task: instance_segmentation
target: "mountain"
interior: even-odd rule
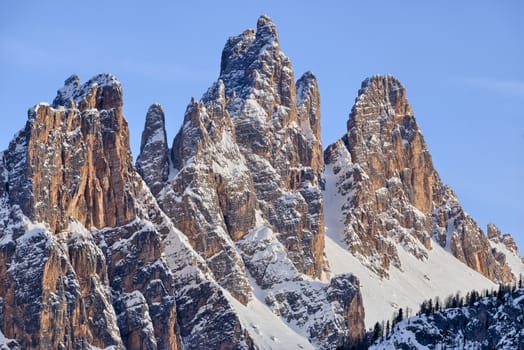
[[[29,110],[27,123],[2,154],[0,199],[2,216],[1,226],[0,274],[4,282],[0,288],[2,310],[1,329],[5,337],[15,339],[23,349],[58,348],[86,349],[91,346],[142,349],[159,347],[181,349],[173,287],[174,277],[164,258],[161,233],[151,221],[160,222],[162,215],[149,191],[134,168],[130,151],[127,123],[122,114],[122,91],[120,83],[111,75],[99,75],[82,85],[76,76],[70,77],[51,105],[39,104]]]
[[[524,349],[524,289],[519,289],[514,291],[500,292],[493,296],[487,296],[477,301],[473,300],[463,307],[448,308],[428,315],[424,314],[407,319],[394,326],[392,331],[374,344],[369,348],[376,350],[382,349],[441,348],[464,349]]]
[[[443,184],[434,167],[427,147],[406,97],[405,89],[398,80],[391,76],[375,76],[364,81],[348,121],[346,135],[327,149],[325,155],[329,178],[335,181],[333,185],[338,193],[345,196],[350,205],[342,210],[344,224],[343,238],[353,255],[361,258],[362,263],[381,276],[388,276],[389,267],[402,268],[396,243],[400,243],[405,251],[421,260],[428,259],[427,251],[437,244],[449,251],[463,263],[495,282],[508,283],[515,279],[505,260],[497,260],[491,251],[488,239],[475,222],[461,207],[452,190]]]
[[[276,27],[268,17],[262,16],[258,21],[256,30],[248,30],[228,40],[223,50],[220,76],[199,102],[193,99],[187,108],[182,126],[168,150],[164,118],[154,105],[147,115],[137,167],[148,185],[155,190],[157,202],[177,228],[186,235],[193,248],[207,263],[215,280],[241,304],[239,313],[246,312],[254,319],[252,303],[261,303],[287,323],[279,326],[284,329],[289,327],[319,347],[333,347],[347,339],[359,339],[364,330],[362,301],[356,276],[341,275],[329,280],[329,269],[324,256],[324,212],[320,185],[324,166],[320,132],[320,110],[318,86],[314,75],[309,72],[295,82],[290,60],[281,51]]]
[[[408,101],[405,87],[394,77],[377,75],[367,79],[362,84],[347,123],[347,131],[343,137],[328,147],[324,153],[326,166],[325,175],[326,236],[327,256],[335,273],[354,272],[361,280],[368,328],[378,321],[388,319],[398,307],[416,308],[420,302],[429,296],[444,297],[454,292],[496,287],[494,283],[509,283],[516,280],[524,271],[524,266],[509,234],[504,240],[494,225],[489,225],[489,238],[463,209],[453,191],[442,182],[434,166],[428,149]]]
[[[27,124],[1,155],[1,235],[0,274],[5,282],[0,290],[2,346],[28,349],[55,348],[175,349],[180,348],[279,348],[295,344],[297,348],[330,348],[360,337],[364,332],[363,308],[358,279],[349,273],[329,279],[329,270],[324,255],[324,225],[320,183],[323,167],[317,83],[310,72],[295,83],[289,59],[280,51],[275,25],[266,17],[260,17],[256,31],[251,30],[229,40],[224,50],[221,76],[200,101],[193,100],[188,107],[183,125],[170,149],[167,144],[162,107],[156,104],[149,109],[136,168],[132,163],[127,124],[122,113],[123,95],[120,83],[111,75],[101,74],[82,84],[76,76],[68,78],[51,105],[41,103],[30,109]]]
[[[256,27],[228,39],[223,50],[219,76],[200,100],[192,98],[186,110],[182,126],[171,143],[167,138],[163,106],[153,103],[147,113],[138,157],[134,165],[130,150],[128,126],[122,111],[124,101],[122,85],[111,74],[100,74],[82,84],[76,75],[67,79],[52,104],[40,103],[29,110],[27,123],[0,155],[0,279],[0,349],[23,349],[330,349],[360,342],[368,325],[388,318],[400,307],[414,307],[427,297],[484,288],[514,281],[524,268],[513,239],[490,224],[487,237],[461,207],[454,193],[440,180],[409,105],[404,87],[392,76],[374,76],[364,82],[350,116],[346,135],[323,151],[320,135],[320,95],[316,76],[308,71],[296,81],[290,59],[281,51],[277,28],[268,16],[259,17]]]

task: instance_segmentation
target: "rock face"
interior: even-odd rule
[[[10,145],[5,155],[6,165],[16,164],[16,168],[7,170],[14,172],[7,180],[10,196],[11,204],[19,206],[24,214],[32,221],[48,223],[50,231],[58,232],[67,228],[69,216],[75,218],[88,228],[121,225],[130,222],[135,216],[132,197],[138,189],[133,188],[125,189],[126,178],[133,167],[129,149],[129,139],[127,123],[123,118],[121,111],[122,103],[121,86],[112,76],[100,75],[81,86],[74,76],[68,79],[65,86],[59,90],[52,106],[41,104],[29,111],[29,119],[25,128]]]
[[[142,149],[137,167],[148,185],[155,189],[166,163],[163,159],[168,155],[172,167],[162,188],[153,192],[162,209],[180,231],[184,233],[193,248],[205,261],[213,278],[236,299],[249,308],[254,298],[262,299],[275,314],[298,326],[299,332],[320,348],[329,348],[361,336],[364,330],[362,302],[356,278],[345,276],[337,279],[338,293],[326,279],[329,269],[324,257],[324,223],[321,178],[324,167],[320,133],[320,100],[316,78],[309,71],[295,83],[290,60],[280,50],[276,27],[268,17],[262,16],[258,21],[256,30],[248,30],[228,40],[223,50],[220,77],[198,102],[193,99],[187,108],[182,127],[176,136],[170,150],[156,155],[147,149],[159,150],[152,135],[165,135],[163,123],[152,123],[148,114],[144,131]]]
[[[448,250],[456,257],[470,267],[494,281],[509,282],[513,280],[513,276],[506,262],[494,256],[487,238],[472,218],[464,212],[452,190],[443,184],[434,168],[427,146],[415,120],[412,110],[406,98],[406,91],[399,81],[391,76],[375,76],[363,82],[347,124],[347,133],[338,141],[328,147],[325,152],[327,188],[343,199],[337,209],[341,211],[342,237],[350,250],[363,264],[382,277],[387,277],[391,266],[402,268],[397,249],[401,247],[423,261],[435,242]]]
[[[98,75],[81,86],[76,76],[68,79],[51,106],[42,103],[30,110],[27,124],[1,156],[2,189],[0,193],[2,207],[0,264],[2,313],[0,328],[5,336],[17,340],[23,349],[56,348],[73,349],[104,348],[108,347],[134,349],[181,348],[181,339],[178,329],[172,274],[164,259],[160,233],[149,221],[151,216],[142,208],[149,192],[134,169],[130,153],[127,123],[122,114],[122,90],[119,82],[112,75]]]
[[[295,84],[290,60],[281,52],[276,28],[269,18],[263,16],[258,19],[256,32],[246,31],[240,35],[229,39],[223,50],[220,77],[225,86],[225,94],[229,101],[227,108],[235,127],[236,141],[250,171],[262,215],[278,234],[278,238],[289,252],[289,257],[300,272],[317,278],[321,276],[324,267],[323,250],[324,224],[321,192],[318,184],[323,171],[322,148],[319,136],[320,130],[319,94],[315,77],[309,72]]]
[[[503,236],[501,232],[495,224],[488,224],[487,229],[487,233],[488,239],[492,242],[497,244],[500,243],[504,245],[507,250],[514,254],[518,256],[518,249],[516,243],[511,235],[512,234],[504,234]]]
[[[168,147],[167,138],[165,131],[165,119],[163,110],[161,105],[157,104],[152,104],[149,109],[146,116],[146,120],[141,142],[140,154],[136,162],[137,171],[141,174],[147,174],[148,177],[144,179],[155,196],[160,192],[164,183],[168,179],[169,171]],[[152,166],[154,172],[147,168]]]
[[[182,128],[175,139],[170,154],[176,179],[159,199],[162,207],[175,222],[178,228],[188,234],[194,247],[208,257],[217,254],[217,246],[206,238],[206,248],[200,243],[194,228],[206,226],[223,232],[207,233],[204,237],[217,236],[211,241],[237,241],[255,226],[255,211],[259,210],[262,217],[278,234],[278,238],[289,251],[289,256],[299,271],[316,278],[320,277],[324,268],[323,249],[324,226],[322,200],[319,184],[323,169],[322,147],[320,140],[320,102],[317,83],[313,74],[308,72],[295,84],[290,61],[280,50],[276,28],[269,18],[262,16],[257,23],[257,30],[248,30],[240,35],[229,39],[222,54],[220,79],[208,90],[201,102],[193,101],[188,107]],[[138,167],[149,186],[156,186],[150,178],[160,170],[150,162],[154,159],[145,152],[140,155]],[[194,181],[200,183],[191,187],[212,192],[205,196],[198,195],[198,200],[208,199],[207,203],[187,204],[193,200],[188,192],[181,203],[176,195]],[[186,212],[192,206],[220,209],[221,213],[213,213],[199,219]],[[204,176],[208,177],[188,181],[188,172],[192,172],[193,176]],[[146,157],[152,160],[147,164],[152,168],[141,170]],[[147,139],[150,128],[145,128],[143,139]],[[232,285],[231,281],[224,281],[224,286]],[[142,147],[154,147],[153,142]],[[204,172],[193,168],[208,168]],[[232,250],[228,256],[236,256]]]
[[[77,76],[68,78],[51,105],[41,103],[30,110],[28,121],[0,157],[0,293],[0,348],[14,349],[245,349],[293,347],[327,349],[360,342],[365,333],[361,280],[345,269],[332,278],[325,252],[325,205],[329,201],[329,229],[337,229],[354,257],[380,277],[388,277],[391,267],[404,268],[398,249],[403,249],[423,262],[438,243],[464,263],[494,281],[511,282],[517,274],[507,266],[522,266],[514,241],[494,226],[488,226],[488,239],[461,207],[452,191],[441,183],[407,100],[404,87],[392,76],[377,76],[365,81],[352,111],[346,135],[323,152],[320,137],[320,97],[316,77],[309,71],[296,81],[290,60],[281,51],[276,27],[267,16],[258,19],[257,28],[230,38],[224,47],[219,77],[199,101],[192,99],[185,112],[183,124],[169,148],[162,107],[156,103],[148,109],[136,168],[132,163],[127,123],[122,113],[123,97],[121,84],[110,74],[101,74],[82,84]],[[341,262],[346,256],[334,250]],[[326,187],[326,203],[321,187]]]

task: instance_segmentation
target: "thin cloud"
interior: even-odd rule
[[[114,68],[123,70],[134,75],[161,81],[185,81],[189,80],[205,82],[212,81],[216,78],[217,72],[208,70],[198,69],[198,67],[184,66],[171,62],[142,62],[129,58],[122,61],[121,56],[110,55],[106,54],[102,60],[94,52],[83,52],[79,54],[74,50],[70,51],[49,47],[41,47],[32,42],[25,41],[14,37],[5,37],[0,39],[0,61],[5,63],[3,68],[5,68],[5,64],[23,66],[33,69],[42,69],[43,67],[70,66],[77,69],[77,66],[88,67],[95,71]]]
[[[9,38],[4,38],[0,39],[0,56],[2,61],[20,65],[39,67],[46,66],[53,64],[62,64],[65,62],[65,58],[61,55],[59,51],[48,48],[42,48],[16,38],[11,37]]]
[[[524,81],[508,80],[493,78],[477,77],[479,78],[467,78],[461,82],[471,87],[479,88],[503,95],[515,96],[520,97],[524,97]]]
[[[216,72],[211,72],[190,67],[181,66],[181,65],[173,63],[161,63],[157,62],[153,63],[148,63],[128,60],[121,63],[122,69],[134,74],[149,78],[165,81],[186,80],[207,81],[211,81],[216,78]]]

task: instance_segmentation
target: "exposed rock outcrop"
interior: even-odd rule
[[[278,238],[288,250],[291,259],[299,271],[317,278],[321,276],[324,265],[323,252],[324,223],[321,192],[319,184],[323,169],[322,148],[319,136],[320,128],[319,96],[315,77],[310,72],[298,81],[298,96],[290,60],[281,52],[276,27],[268,17],[263,16],[258,19],[256,32],[247,31],[240,35],[229,39],[223,51],[220,78],[224,83],[226,96],[229,100],[227,108],[235,127],[236,141],[246,160],[248,169],[252,175],[254,187],[262,214],[278,234]]]
[[[136,167],[132,164],[127,123],[122,113],[123,95],[121,84],[110,74],[101,74],[82,84],[76,75],[68,78],[51,105],[40,104],[29,110],[28,122],[0,156],[0,288],[0,348],[115,349],[255,349],[269,344],[281,347],[271,332],[289,339],[299,347],[326,349],[358,343],[365,334],[363,298],[359,279],[347,270],[333,278],[325,256],[325,206],[329,200],[329,229],[340,235],[332,266],[355,257],[378,276],[387,278],[392,268],[404,269],[406,255],[416,263],[433,258],[431,250],[437,247],[441,255],[452,256],[495,282],[514,282],[522,265],[514,240],[490,224],[487,237],[461,207],[453,191],[440,180],[401,83],[391,76],[375,76],[363,82],[348,122],[346,134],[323,153],[320,138],[320,96],[316,77],[309,71],[296,81],[290,61],[281,50],[276,26],[266,15],[259,18],[257,26],[229,39],[223,50],[219,77],[199,101],[192,99],[185,112],[183,124],[169,148],[162,106],[154,103],[148,110]],[[365,280],[385,281],[370,273]],[[345,243],[351,254],[339,247]]]
[[[267,16],[258,19],[257,30],[248,30],[228,40],[223,50],[220,77],[204,95],[201,101],[192,100],[186,111],[183,124],[168,152],[172,168],[164,187],[156,196],[159,204],[178,229],[185,234],[195,251],[205,260],[214,279],[240,302],[247,306],[254,297],[252,290],[256,288],[275,313],[284,316],[287,322],[296,324],[313,344],[328,348],[339,344],[363,331],[363,310],[358,284],[353,280],[347,283],[347,295],[328,293],[329,283],[310,280],[324,278],[329,269],[324,259],[324,223],[321,178],[324,166],[320,134],[320,100],[316,78],[309,71],[295,83],[291,62],[280,49],[276,27]],[[147,174],[160,174],[160,169],[149,152],[141,152],[139,167],[147,184],[154,187],[155,181]],[[156,131],[147,128],[142,139],[148,139],[148,134],[166,134],[161,124]],[[293,305],[275,304],[275,299],[294,299]],[[330,323],[322,325],[313,321],[321,316]],[[297,307],[303,308],[304,312],[295,312]],[[319,304],[312,308],[309,303]]]
[[[146,116],[146,120],[142,137],[140,150],[140,154],[136,162],[136,169],[148,185],[153,195],[157,196],[168,178],[169,172],[168,144],[165,129],[165,119],[163,110],[161,105],[157,104],[153,104],[149,108]]]
[[[114,77],[107,75],[100,75],[80,86],[73,76],[66,81],[66,86],[59,90],[52,106],[40,104],[30,110],[26,126],[16,137],[5,154],[5,161],[10,173],[7,184],[12,205],[18,205],[26,216],[33,221],[47,223],[51,231],[58,232],[68,227],[68,217],[75,218],[88,228],[121,225],[129,222],[136,216],[133,201],[137,188],[125,188],[127,178],[133,168],[130,154],[128,128],[121,111],[122,104],[121,87]]]
[[[122,90],[119,82],[112,75],[98,75],[81,86],[76,76],[68,79],[51,106],[42,103],[30,110],[27,125],[15,138],[2,156],[2,246],[0,257],[0,273],[4,282],[0,288],[4,316],[0,327],[5,336],[16,339],[24,349],[43,348],[87,349],[93,346],[134,349],[181,348],[181,339],[177,324],[172,275],[162,255],[162,244],[159,232],[146,221],[150,219],[148,212],[141,209],[145,189],[139,175],[135,172],[130,153],[127,123],[122,115]]]
[[[378,275],[387,277],[390,265],[402,269],[397,249],[401,247],[420,259],[425,259],[434,241],[449,250],[453,255],[470,267],[494,281],[510,282],[513,277],[507,264],[493,255],[487,238],[472,218],[464,212],[452,190],[443,184],[434,167],[427,146],[416,122],[406,96],[405,89],[398,80],[391,76],[375,76],[364,81],[348,120],[347,131],[341,140],[329,146],[325,153],[327,187],[331,186],[338,195],[344,198],[340,207],[344,227],[342,237],[353,254]]]
[[[487,229],[487,235],[490,241],[494,243],[500,243],[504,245],[509,251],[518,256],[518,249],[516,243],[511,235],[512,234],[502,234],[498,227],[494,224],[488,224]]]
[[[170,186],[178,194],[189,184],[187,173],[191,171],[202,176],[205,171],[209,179],[198,179],[201,190],[214,191],[206,196],[197,196],[199,200],[209,200],[196,206],[219,209],[223,212],[208,215],[197,222],[193,215],[175,214],[179,209],[187,212],[191,206],[183,198],[181,203],[168,189],[159,198],[159,202],[178,227],[189,236],[196,249],[208,258],[217,252],[215,244],[207,244],[205,249],[192,231],[205,224],[212,229],[224,228],[221,233],[208,233],[204,236],[222,236],[222,241],[239,239],[255,226],[255,210],[260,210],[262,216],[278,234],[278,238],[286,247],[293,262],[300,272],[319,278],[324,269],[323,250],[324,225],[321,193],[319,184],[323,168],[322,146],[320,140],[320,101],[316,79],[309,71],[295,84],[290,61],[280,50],[276,27],[268,17],[262,16],[257,23],[257,30],[249,30],[228,40],[223,51],[220,77],[199,102],[193,101],[188,107],[182,128],[175,138],[170,154],[176,178]],[[150,172],[142,172],[148,185],[155,187],[149,173],[158,174],[162,168],[158,168],[149,161]],[[144,159],[152,157],[142,151],[138,168],[144,168]],[[209,167],[204,171],[194,172],[195,167]],[[153,131],[146,127],[143,140]],[[142,147],[154,147],[147,143]],[[160,134],[165,132],[158,128]]]

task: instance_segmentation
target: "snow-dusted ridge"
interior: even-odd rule
[[[114,75],[107,73],[103,73],[95,76],[83,84],[80,84],[80,78],[76,75],[72,75],[65,81],[64,86],[57,91],[57,95],[52,104],[54,108],[61,106],[65,106],[70,107],[70,101],[73,101],[78,104],[87,97],[90,91],[96,88],[101,90],[107,87],[113,88],[121,93],[121,84]]]
[[[220,76],[200,101],[192,99],[171,150],[168,145],[162,107],[154,103],[148,113],[137,167],[133,167],[130,154],[127,124],[122,114],[122,87],[112,74],[99,74],[82,85],[76,75],[68,78],[52,104],[39,104],[30,111],[28,125],[0,156],[0,271],[8,288],[0,284],[0,350],[12,342],[4,334],[17,338],[24,347],[70,348],[102,344],[106,349],[145,348],[329,349],[360,340],[366,326],[389,318],[400,307],[414,311],[425,298],[496,286],[452,255],[452,235],[464,228],[454,222],[467,217],[453,194],[434,216],[448,222],[447,230],[432,232],[427,223],[432,217],[404,198],[418,191],[402,188],[403,180],[412,178],[410,165],[388,175],[383,183],[369,191],[380,205],[395,207],[372,218],[390,228],[382,235],[371,236],[380,242],[372,253],[351,250],[350,244],[364,243],[358,233],[377,223],[372,220],[349,227],[347,213],[358,206],[352,201],[360,195],[358,181],[372,179],[374,172],[366,173],[366,160],[355,161],[349,151],[350,136],[338,141],[337,162],[325,166],[320,137],[320,100],[316,78],[310,71],[295,82],[291,62],[280,49],[276,27],[268,16],[261,16],[256,28],[229,39],[223,52]],[[404,97],[404,87],[392,76],[375,76],[364,82],[355,106],[365,111],[364,117],[373,117],[375,109],[381,109],[377,120],[363,120],[367,132],[387,121],[402,119],[403,124],[394,126],[395,140],[383,140],[377,135],[365,136],[361,147],[405,150],[420,133]],[[519,256],[505,243],[491,241],[500,265],[506,260],[516,276],[524,270]],[[388,93],[383,96],[366,96],[380,81]],[[424,144],[411,153],[428,155]],[[450,241],[442,248],[438,237]]]

